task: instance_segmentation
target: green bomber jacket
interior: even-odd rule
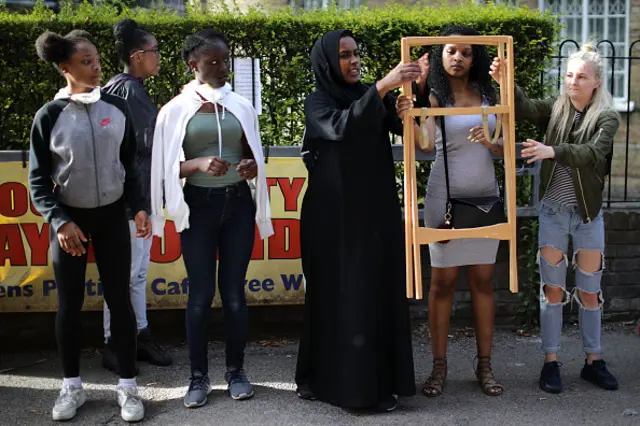
[[[540,199],[542,199],[551,181],[555,168],[558,163],[572,168],[572,175],[580,210],[585,223],[591,222],[598,214],[601,208],[605,177],[608,172],[608,164],[607,157],[612,153],[614,137],[620,125],[620,115],[613,110],[603,112],[598,119],[595,127],[590,134],[586,134],[579,138],[574,138],[571,132],[571,122],[566,128],[566,133],[562,135],[557,134],[549,125],[553,106],[557,98],[549,98],[541,100],[535,100],[529,99],[521,88],[516,87],[515,94],[515,104],[516,120],[526,120],[535,125],[545,134],[545,144],[553,147],[555,151],[555,158],[542,160],[540,175]],[[572,104],[572,112],[569,119],[573,121],[575,110]],[[588,106],[583,113],[587,112]]]

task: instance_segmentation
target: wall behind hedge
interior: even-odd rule
[[[401,36],[434,35],[443,27],[451,23],[469,25],[485,34],[512,35],[515,41],[517,83],[527,88],[532,96],[540,93],[540,72],[551,52],[551,46],[557,34],[557,26],[552,17],[528,10],[497,6],[479,7],[470,3],[463,6],[446,6],[439,8],[390,6],[383,9],[365,9],[347,12],[334,10],[299,13],[288,11],[266,13],[256,10],[246,14],[189,12],[186,16],[177,16],[170,11],[134,11],[114,5],[91,6],[87,4],[63,7],[60,13],[55,14],[43,8],[36,8],[31,14],[19,15],[0,10],[0,141],[0,149],[23,149],[28,146],[28,136],[32,118],[40,106],[51,99],[64,82],[52,66],[39,61],[33,44],[40,33],[49,30],[64,34],[75,28],[85,29],[91,33],[102,56],[104,81],[120,70],[115,57],[111,28],[116,21],[125,16],[135,18],[157,37],[162,53],[162,70],[160,76],[148,82],[149,90],[156,95],[159,104],[166,103],[191,76],[185,74],[186,66],[180,57],[180,50],[186,36],[202,28],[212,27],[225,33],[235,55],[261,58],[263,91],[263,114],[261,118],[261,131],[265,144],[284,145],[300,144],[303,127],[303,98],[312,90],[313,82],[309,59],[309,52],[315,39],[326,31],[339,28],[350,28],[362,39],[364,79],[372,82],[381,77],[399,62]]]

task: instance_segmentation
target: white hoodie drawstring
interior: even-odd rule
[[[188,84],[184,89],[195,89],[195,91],[201,99],[201,101],[209,102],[213,104],[218,128],[219,153],[219,157],[222,158],[222,131],[220,123],[221,120],[219,116],[219,102],[222,109],[222,120],[224,120],[226,109],[224,105],[221,101],[227,94],[231,92],[231,86],[227,83],[221,88],[214,88],[207,84],[197,84],[195,79],[194,81]]]
[[[219,158],[223,159],[222,158],[222,133],[220,121],[218,108],[218,104],[215,102],[213,103],[216,117],[217,125],[218,136],[219,154]],[[225,109],[223,105],[222,108],[222,119],[224,120]]]

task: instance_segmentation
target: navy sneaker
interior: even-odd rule
[[[195,408],[203,406],[207,403],[208,395],[210,392],[211,388],[209,379],[207,375],[203,375],[198,372],[194,372],[190,380],[190,384],[187,392],[184,397],[184,405],[188,408]]]
[[[605,361],[600,359],[601,360],[594,360],[590,366],[585,360],[585,364],[581,372],[581,378],[592,383],[605,390],[618,390],[618,383],[615,377],[607,370]]]
[[[561,379],[560,374],[560,368],[561,364],[556,361],[552,361],[550,362],[545,362],[542,369],[540,377],[539,385],[542,390],[546,392],[557,394],[562,392],[563,388]]]

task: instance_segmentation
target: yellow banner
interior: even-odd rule
[[[57,311],[57,294],[49,247],[49,228],[31,203],[27,181],[28,171],[21,162],[1,163],[0,176],[0,312]],[[257,232],[252,256],[245,282],[245,287],[248,303],[252,305],[277,305],[302,303],[304,299],[304,288],[300,257],[300,210],[306,183],[306,170],[300,158],[270,158],[267,167],[268,182],[275,234],[265,241],[260,240]],[[164,239],[154,237],[151,253],[151,263],[148,273],[147,302],[150,309],[167,309],[184,308],[187,302],[188,281],[181,255],[179,236],[172,221],[167,221]],[[102,289],[92,249],[90,245],[85,286],[85,310],[102,310]],[[215,293],[214,306],[220,306],[219,292]]]

